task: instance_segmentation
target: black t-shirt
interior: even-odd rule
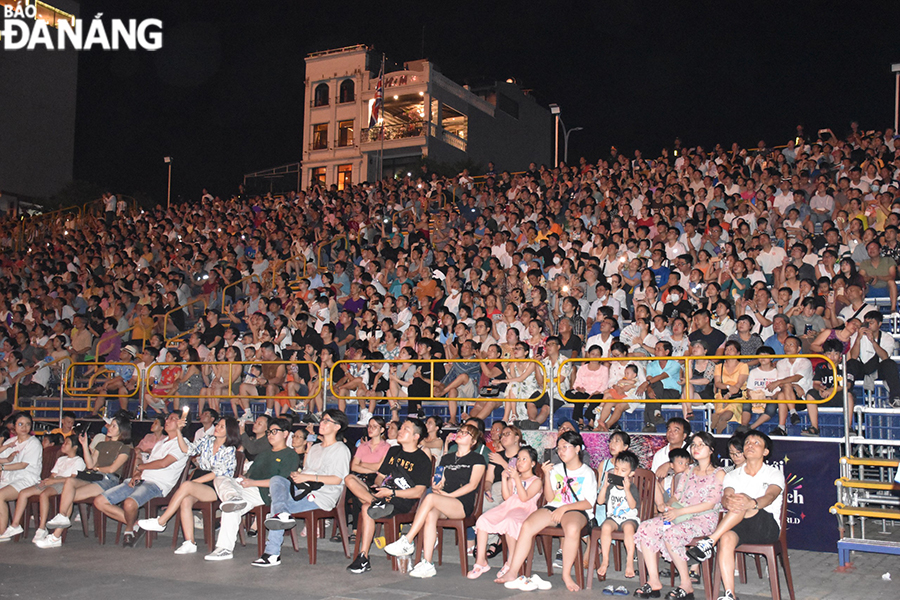
[[[714,355],[719,347],[726,341],[726,337],[724,333],[712,326],[712,331],[707,335],[699,330],[693,332],[689,335],[689,339],[692,344],[700,339],[707,344],[709,354]]]
[[[202,343],[212,350],[213,348],[212,343],[218,336],[219,342],[216,347],[221,347],[224,342],[223,338],[225,329],[221,323],[217,323],[215,326],[207,328],[202,337]]]
[[[821,383],[825,389],[829,389],[834,386],[834,372],[830,364],[826,362],[820,362],[815,368],[812,381]]]
[[[565,344],[561,348],[560,353],[570,357],[579,355],[582,351],[583,343],[580,337],[573,334]],[[570,352],[572,354],[566,354],[566,352]]]
[[[381,486],[396,490],[403,490],[410,489],[419,485],[429,486],[431,474],[431,458],[427,453],[420,449],[410,453],[404,451],[401,446],[394,446],[387,452],[378,472],[386,476]]]
[[[663,310],[663,316],[668,320],[676,313],[689,316],[693,311],[692,305],[687,300],[681,299],[677,305],[670,302],[665,304]]]
[[[443,491],[449,493],[453,492],[468,484],[471,480],[472,470],[476,466],[485,464],[482,455],[470,450],[465,456],[460,456],[454,452],[443,456],[439,464],[443,467]],[[475,494],[479,490],[475,490],[458,498],[465,508],[467,514],[471,512],[474,505]]]

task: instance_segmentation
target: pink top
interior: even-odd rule
[[[583,365],[577,372],[575,380],[572,388],[583,388],[588,394],[593,394],[605,391],[608,387],[608,367],[602,364],[599,369],[593,370],[589,369],[587,365]]]
[[[361,442],[356,451],[355,456],[357,458],[362,462],[367,463],[378,463],[380,464],[390,447],[390,446],[386,441],[382,440],[381,444],[376,447],[373,451],[368,441]]]

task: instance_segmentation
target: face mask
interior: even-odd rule
[[[561,259],[559,256],[555,256],[553,259],[553,263],[557,265],[561,263]]]
[[[672,303],[678,303],[680,299],[680,295],[676,294],[673,294],[669,296]]]

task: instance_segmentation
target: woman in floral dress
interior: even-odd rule
[[[646,566],[647,580],[634,594],[640,598],[658,598],[662,585],[659,578],[658,553],[662,554],[663,558],[672,562],[679,574],[680,586],[671,591],[666,597],[671,600],[690,600],[694,598],[693,589],[688,570],[686,548],[694,537],[703,537],[716,528],[725,470],[712,464],[715,441],[712,435],[706,432],[701,432],[695,435],[689,449],[695,463],[677,482],[673,498],[666,507],[662,515],[641,523],[635,536],[635,543],[640,549]]]

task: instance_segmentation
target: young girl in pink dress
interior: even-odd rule
[[[537,463],[537,453],[531,446],[524,446],[518,453],[514,461],[510,460],[510,465],[502,474],[502,493],[504,500],[501,504],[481,515],[475,526],[477,537],[477,558],[472,570],[466,575],[470,579],[476,579],[490,570],[486,556],[488,535],[494,533],[506,536],[510,557],[514,552],[521,527],[528,516],[536,510],[539,494],[542,489],[541,480],[535,473],[534,467]],[[506,562],[497,577],[505,575],[510,567]]]

